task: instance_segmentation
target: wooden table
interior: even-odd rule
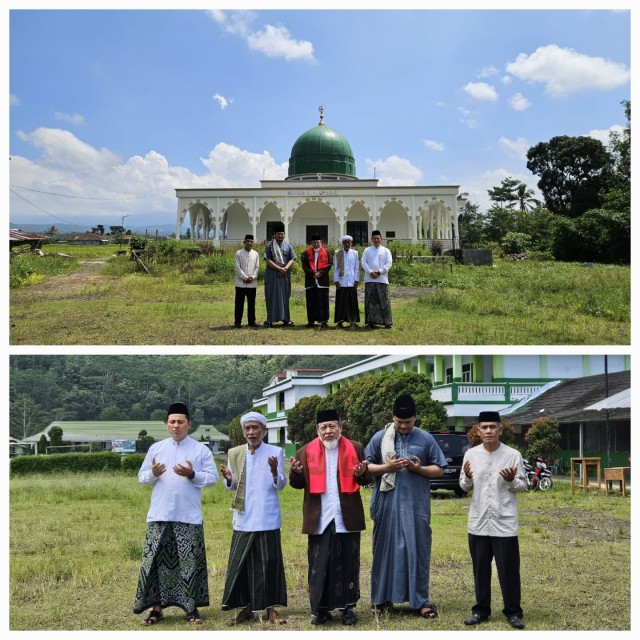
[[[586,493],[590,490],[599,490],[601,481],[601,461],[600,457],[576,457],[570,459],[571,493],[575,493],[574,474],[575,465],[579,464],[581,471],[581,482],[578,486],[582,488],[583,493]],[[595,471],[597,483],[596,485],[589,484],[588,474]]]
[[[622,496],[626,496],[626,485],[625,480],[626,474],[630,473],[630,467],[613,467],[604,469],[604,477],[607,496],[614,489],[610,488],[612,482],[620,482],[620,492]]]

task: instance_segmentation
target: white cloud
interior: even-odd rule
[[[496,75],[500,72],[499,71],[495,66],[489,66],[484,68],[479,72],[478,77],[482,78],[489,77]]]
[[[605,146],[608,146],[610,141],[610,134],[613,132],[617,132],[620,136],[626,127],[619,125],[612,125],[609,129],[599,130],[593,130],[589,131],[586,135],[601,141]]]
[[[423,142],[424,146],[429,149],[433,151],[441,152],[445,150],[445,146],[441,143],[436,141],[430,140],[426,140],[426,138]]]
[[[285,25],[276,26],[268,24],[257,30],[252,27],[257,15],[250,11],[239,11],[225,12],[217,10],[207,11],[213,21],[223,26],[227,32],[242,37],[251,50],[259,52],[271,58],[283,58],[288,61],[295,60],[314,62],[313,45],[310,41],[294,39]]]
[[[505,150],[508,155],[521,160],[526,160],[526,153],[529,149],[530,145],[527,139],[523,137],[519,137],[513,140],[505,137],[499,137],[499,145]]]
[[[218,143],[206,158],[201,158],[201,162],[209,171],[209,186],[224,187],[244,187],[257,186],[261,179],[283,179],[287,176],[288,166],[288,161],[278,165],[268,151],[264,151],[260,154],[240,149],[236,146],[225,143]]]
[[[493,85],[484,82],[474,83],[470,82],[462,88],[468,95],[477,100],[484,101],[496,101],[498,97],[497,91]]]
[[[409,186],[417,184],[422,179],[422,174],[421,170],[413,165],[406,159],[393,155],[385,159],[372,160],[368,159],[365,162],[369,175],[373,176],[375,171],[375,177],[379,179],[379,186],[388,186],[405,185]]]
[[[234,100],[225,98],[224,96],[218,93],[217,93],[212,96],[212,97],[218,104],[220,106],[221,110],[224,110],[229,104],[233,102],[233,101]]]
[[[585,55],[568,48],[562,48],[556,45],[540,47],[530,55],[522,53],[517,56],[516,60],[507,64],[506,68],[508,72],[520,79],[532,83],[541,83],[545,85],[546,92],[553,96],[559,97],[586,90],[608,90],[630,82],[630,70],[623,64],[599,57]]]
[[[472,111],[459,106],[458,111],[461,116],[461,122],[470,129],[475,129],[477,125],[477,122]]]
[[[78,114],[69,114],[55,111],[54,114],[54,119],[71,124],[76,125],[84,125],[86,121],[82,115]]]
[[[516,111],[523,111],[527,109],[531,106],[532,102],[520,93],[516,93],[511,97],[509,101],[509,106]]]
[[[247,39],[250,49],[258,51],[270,57],[281,57],[287,60],[303,60],[314,61],[312,42],[293,39],[287,28],[283,26],[278,26],[266,25],[262,30],[249,35]]]
[[[175,219],[176,205],[175,188],[239,187],[258,187],[260,179],[284,179],[287,174],[288,162],[278,165],[268,152],[256,153],[240,149],[230,144],[220,143],[201,161],[206,169],[205,175],[197,175],[188,168],[170,165],[166,157],[153,150],[124,159],[107,149],[97,149],[80,140],[69,131],[41,128],[31,133],[17,132],[20,139],[38,149],[39,155],[33,160],[13,154],[10,166],[12,184],[37,191],[15,191],[37,206],[32,206],[19,197],[11,196],[11,218],[17,223],[45,215],[35,207],[66,220],[77,218],[84,220],[95,219],[104,224],[117,224],[123,214],[130,215],[129,224],[135,226],[137,216],[139,220],[153,214],[157,219],[157,224],[172,223]],[[50,194],[62,194],[68,197]]]
[[[14,94],[10,94],[10,105],[11,107],[20,106],[21,102],[19,98]]]

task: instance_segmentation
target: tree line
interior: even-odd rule
[[[19,355],[10,357],[10,436],[20,439],[43,430],[53,421],[110,420],[165,420],[167,406],[173,401],[183,401],[190,407],[194,425],[211,424],[225,434],[228,430],[229,422],[239,413],[249,409],[273,374],[292,368],[336,369],[362,359],[358,356],[283,355],[261,356],[151,356]]]
[[[546,254],[556,260],[630,264],[631,168],[631,101],[622,101],[627,125],[622,132],[611,132],[607,145],[589,136],[557,136],[533,146],[527,151],[527,168],[538,177],[537,186],[544,200],[534,199],[534,191],[521,181],[508,177],[499,185],[487,191],[492,203],[487,212],[480,212],[479,205],[467,201],[459,216],[460,239],[463,246],[487,247],[498,246],[507,254],[532,253]]]

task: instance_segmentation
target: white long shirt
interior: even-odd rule
[[[153,485],[150,508],[147,515],[147,522],[168,521],[202,525],[201,494],[202,488],[213,485],[217,482],[218,476],[212,452],[202,443],[187,437],[178,442],[170,438],[155,443],[149,448],[138,474],[139,482]],[[184,465],[187,459],[191,462],[195,475],[193,480],[180,476],[173,471],[173,466],[177,464]],[[166,468],[165,472],[157,477],[153,475],[151,468],[154,457],[156,462],[164,464]]]
[[[527,486],[521,453],[516,450],[501,443],[497,450],[490,452],[481,444],[468,450],[464,455],[463,466],[466,461],[470,462],[473,478],[468,478],[462,468],[459,483],[464,492],[473,490],[468,519],[468,533],[480,536],[513,537],[518,535],[518,514],[516,493],[526,491]],[[514,466],[518,468],[515,478],[509,483],[500,476],[500,470]]]
[[[343,520],[341,508],[338,484],[338,447],[330,451],[325,448],[326,484],[325,492],[321,496],[321,511],[318,525],[315,534],[321,534],[332,521],[335,520],[335,529],[336,533],[346,533],[347,531]]]
[[[256,288],[259,271],[259,254],[253,248],[248,252],[243,248],[236,252],[235,257],[235,287],[250,288]],[[254,279],[250,282],[245,282],[243,279],[251,275]]]
[[[245,456],[245,480],[246,484],[244,512],[233,511],[233,529],[237,531],[251,532],[275,530],[281,528],[281,513],[278,493],[286,486],[287,478],[284,472],[284,456],[282,448],[262,442],[252,455],[247,449]],[[228,467],[232,473],[232,481],[229,487],[225,480],[224,485],[230,491],[236,489],[240,471],[232,469],[229,460]],[[278,457],[277,477],[273,477],[268,461],[271,456]]]
[[[371,246],[366,248],[363,253],[362,258],[362,265],[365,273],[364,282],[371,282],[383,284],[389,284],[388,273],[392,266],[392,255],[389,249],[381,245],[377,247]],[[379,271],[380,275],[376,278],[371,277],[371,271]]]
[[[344,252],[344,274],[342,278],[340,278],[340,271],[338,263],[338,251],[335,252],[334,257],[334,282],[339,282],[342,287],[353,287],[355,283],[359,281],[359,255],[357,251],[351,248],[348,252]]]

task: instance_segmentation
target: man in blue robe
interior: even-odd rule
[[[415,402],[410,395],[402,395],[395,400],[393,407],[393,421],[374,435],[365,450],[369,471],[376,479],[370,510],[373,522],[373,556],[371,574],[371,592],[372,612],[377,615],[395,603],[409,602],[411,609],[426,619],[437,618],[437,607],[429,601],[429,582],[432,533],[430,523],[430,478],[441,477],[447,462],[435,439],[427,432],[415,427],[416,417]]]
[[[283,326],[291,326],[295,323],[291,322],[289,305],[291,293],[291,270],[297,257],[293,247],[285,239],[285,228],[283,223],[278,223],[275,227],[274,238],[266,246],[263,257],[266,263],[266,267],[264,279],[267,319],[263,324],[270,328],[274,322],[282,321]]]

